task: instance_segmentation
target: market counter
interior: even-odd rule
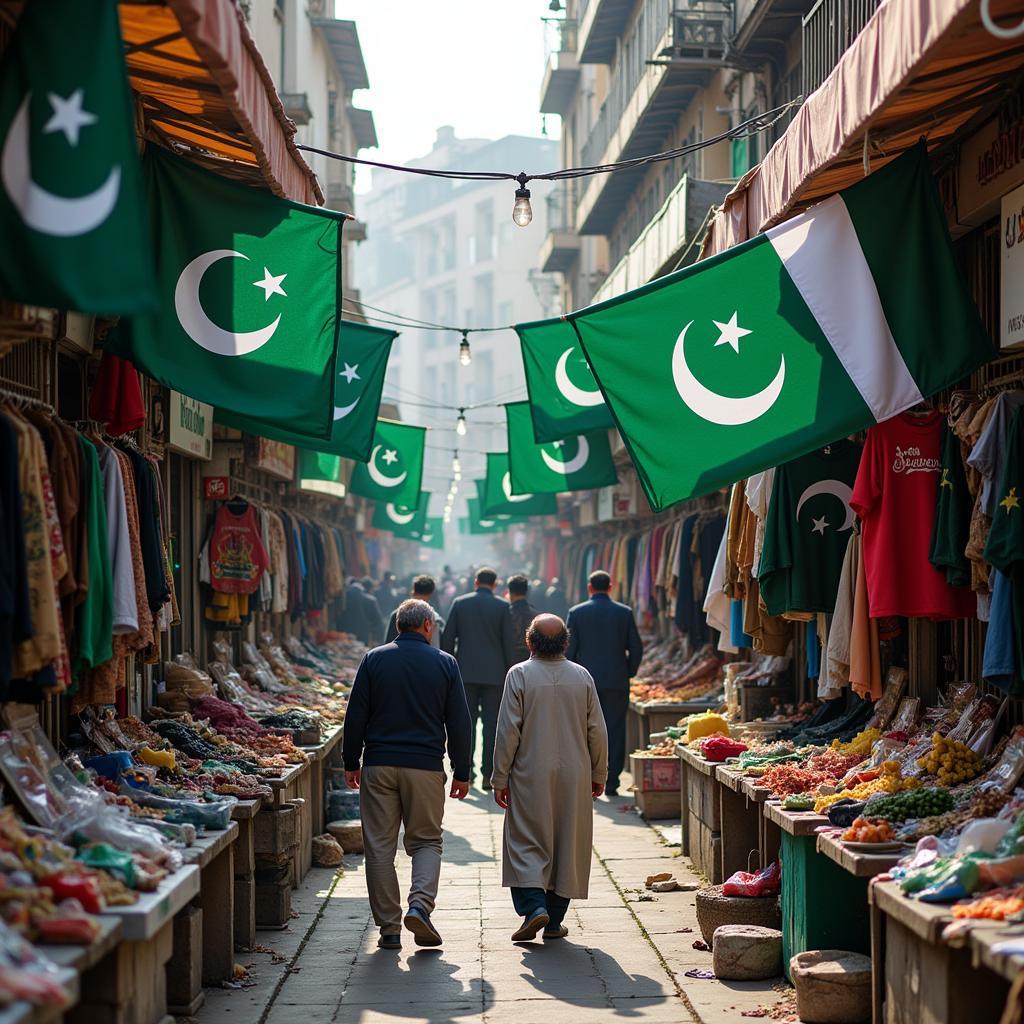
[[[781,842],[781,828],[763,812],[763,806],[772,796],[771,790],[759,784],[756,778],[744,776],[739,780],[740,791],[746,799],[756,805],[755,817],[758,824],[758,846],[761,866],[767,866],[779,858]]]
[[[683,718],[691,714],[700,713],[718,705],[718,701],[656,702],[639,702],[631,701],[627,717],[627,751],[646,749],[649,745],[653,734],[663,732],[670,726],[674,726]]]
[[[721,805],[719,797],[720,787],[716,780],[717,762],[710,762],[681,743],[675,746],[680,760],[681,784],[681,811],[685,820],[683,831],[688,854],[696,869],[707,877],[712,885],[723,882],[721,850]]]
[[[909,850],[904,850],[873,854],[851,849],[838,838],[843,829],[836,829],[835,833],[819,833],[817,837],[817,850],[853,876],[860,878],[872,878],[890,871]]]
[[[343,726],[337,725],[328,728],[320,744],[312,746],[304,746],[300,748],[307,754],[310,762],[310,789],[312,798],[310,820],[311,836],[323,835],[326,827],[325,805],[326,777],[334,757],[334,753],[339,749],[343,736]]]
[[[738,870],[749,870],[752,866],[753,854],[757,854],[760,868],[767,865],[761,860],[759,820],[762,816],[758,804],[751,801],[742,788],[743,777],[738,769],[719,763],[716,772],[719,804],[721,873],[723,881]]]

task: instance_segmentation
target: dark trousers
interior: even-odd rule
[[[482,778],[485,782],[489,781],[493,766],[493,756],[498,716],[503,689],[501,684],[494,685],[473,683],[464,683],[472,724],[471,763],[471,778],[473,777],[477,740],[477,722],[482,719],[483,727],[483,745],[481,761]]]
[[[629,689],[599,689],[598,694],[605,721],[608,735],[608,770],[607,789],[617,791],[619,787],[620,775],[624,769],[626,753],[626,720],[629,703]]]
[[[539,910],[546,910],[550,920],[547,929],[556,930],[562,923],[571,901],[550,890],[546,892],[538,887],[511,887],[511,895],[516,913],[523,917],[529,917]]]

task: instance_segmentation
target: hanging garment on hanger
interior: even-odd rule
[[[6,700],[13,673],[15,648],[22,642],[29,640],[32,633],[31,604],[29,589],[25,538],[22,521],[23,504],[20,485],[18,432],[0,408],[0,700]]]

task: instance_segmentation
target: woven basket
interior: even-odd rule
[[[697,891],[695,897],[697,919],[704,941],[711,947],[715,929],[723,925],[753,925],[777,929],[781,929],[781,915],[778,896],[760,897],[744,897],[722,896],[720,885]]]

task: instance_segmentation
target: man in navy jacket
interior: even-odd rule
[[[643,646],[631,608],[610,599],[611,579],[607,572],[599,570],[590,574],[588,588],[590,599],[570,609],[567,622],[571,640],[565,656],[587,669],[594,679],[608,731],[609,752],[607,796],[618,796],[619,777],[624,767],[626,751],[626,717],[628,709],[630,680],[639,667],[643,653]]]
[[[400,949],[402,914],[395,860],[400,825],[405,828],[404,847],[412,862],[412,879],[404,922],[420,946],[438,946],[443,941],[431,921],[440,878],[445,780],[443,758],[446,742],[454,776],[449,795],[462,800],[469,790],[471,737],[469,712],[460,671],[455,659],[431,646],[436,613],[426,602],[414,599],[403,602],[397,612],[398,638],[367,653],[359,666],[346,713],[343,746],[346,781],[350,787],[359,789],[368,894],[382,949]]]

